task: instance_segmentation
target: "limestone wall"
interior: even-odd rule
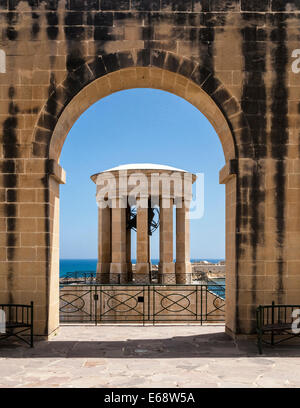
[[[59,184],[65,180],[58,162],[61,150],[68,131],[83,111],[101,98],[119,90],[140,87],[150,87],[168,91],[186,99],[206,115],[218,133],[224,152],[226,164],[220,175],[220,181],[226,184],[226,295],[227,303],[226,330],[233,335],[255,332],[255,310],[258,304],[267,304],[273,300],[280,303],[298,303],[300,294],[300,184],[299,101],[300,95],[299,74],[299,1],[269,0],[191,0],[183,1],[161,0],[83,0],[25,0],[2,0],[0,4],[0,127],[1,131],[0,166],[0,302],[35,302],[35,327],[38,334],[48,335],[58,328],[58,284]],[[112,142],[103,135],[103,143]]]

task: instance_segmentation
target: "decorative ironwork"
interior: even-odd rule
[[[208,312],[208,316],[213,316],[218,312],[226,313],[225,312],[225,303],[224,299],[223,299],[218,296],[217,296],[213,298],[213,303],[212,301],[213,308]]]
[[[202,324],[206,322],[223,322],[225,317],[225,300],[217,294],[217,290],[221,291],[221,285],[213,285],[213,290],[210,284],[192,285],[139,285],[95,284],[91,285],[64,286],[60,294],[60,316],[62,322],[94,322],[94,324],[112,322],[123,322],[150,323],[154,324],[162,322],[192,322]]]
[[[153,292],[153,321],[198,321],[197,307],[191,307],[198,304],[198,290],[196,286],[194,289],[187,288],[182,285],[169,288],[168,286],[154,287]]]
[[[110,309],[108,310],[112,310],[117,312],[122,313],[134,310],[138,304],[138,301],[135,296],[130,295],[127,293],[121,292],[114,296],[110,296],[109,300],[107,301],[107,305],[108,305]],[[134,301],[133,305],[129,305],[129,301],[130,301],[132,300]],[[115,300],[118,304],[116,305],[112,304]],[[119,306],[125,306],[125,309],[119,308]],[[121,300],[122,297],[125,297],[125,299]]]
[[[156,207],[152,208],[151,205],[151,200],[149,200],[148,205],[148,235],[150,236],[158,229],[160,222],[160,212],[158,208]],[[133,206],[134,207],[128,207],[127,216],[127,229],[133,229],[135,232],[137,229],[137,208]]]
[[[160,303],[164,310],[167,310],[173,312],[177,312],[185,310],[187,310],[190,305],[190,301],[187,296],[181,295],[183,294],[177,294],[174,293],[167,295],[162,298]],[[177,306],[177,309],[172,309],[173,305]],[[182,304],[184,300],[185,302],[186,300],[186,304]],[[174,299],[175,297],[179,297],[178,299]]]
[[[61,312],[66,313],[75,313],[81,311],[83,311],[85,306],[85,302],[82,298],[82,296],[80,296],[73,294],[68,294],[66,293],[60,296],[60,300],[65,303],[60,309]],[[70,298],[72,299],[66,299],[68,298],[66,297]],[[74,304],[76,303],[74,302],[78,303],[80,304]]]
[[[95,300],[93,297],[93,292],[90,288],[90,286],[78,285],[78,287],[74,289],[74,287],[70,286],[65,286],[60,291],[60,317],[61,321],[70,321],[74,322],[95,321],[95,303],[94,305]]]
[[[120,321],[130,321],[143,320],[144,314],[144,302],[140,301],[145,297],[143,286],[141,289],[134,289],[128,288],[128,290],[120,289],[115,286],[112,288],[105,288],[101,287],[96,289],[100,296],[99,309],[98,317],[99,321],[111,321],[115,322]]]

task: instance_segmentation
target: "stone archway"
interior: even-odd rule
[[[254,157],[254,148],[249,137],[249,126],[246,118],[236,99],[213,73],[192,60],[185,57],[180,57],[173,53],[153,49],[151,50],[136,50],[109,54],[89,61],[70,71],[62,83],[53,87],[52,91],[38,118],[34,131],[33,146],[33,157],[49,156],[50,159],[58,160],[64,139],[61,135],[65,137],[76,119],[90,106],[101,98],[121,90],[136,88],[152,88],[168,91],[187,100],[203,113],[214,127],[221,141],[226,162],[239,156],[239,151],[237,147],[243,143],[249,143],[248,156]]]
[[[235,252],[236,208],[237,180],[235,176],[237,159],[239,155],[238,143],[234,134],[241,134],[241,126],[244,126],[244,135],[248,130],[246,121],[236,100],[226,89],[219,80],[208,71],[192,61],[185,58],[180,58],[174,54],[152,49],[150,61],[160,61],[159,67],[149,62],[149,66],[136,66],[134,62],[139,54],[145,55],[145,50],[134,52],[122,53],[107,57],[109,61],[114,60],[119,61],[116,70],[108,72],[106,58],[90,61],[72,72],[72,78],[81,77],[81,85],[76,94],[69,100],[66,95],[66,84],[70,79],[66,78],[53,92],[40,115],[35,131],[35,140],[36,152],[44,151],[50,160],[51,166],[58,173],[62,172],[58,163],[62,147],[70,129],[82,113],[98,100],[115,92],[127,89],[138,88],[153,88],[168,91],[187,100],[206,116],[216,130],[222,145],[226,164],[220,173],[220,182],[226,184],[226,262],[228,271],[227,300],[227,326],[230,332],[235,332],[236,300],[236,264]],[[49,234],[53,237],[51,249],[49,255],[48,273],[50,278],[49,283],[49,291],[54,294],[58,291],[55,287],[58,277],[59,254],[58,250],[59,230],[59,186],[60,180],[57,176],[51,178],[51,184],[50,206],[53,210],[53,217],[49,224]],[[96,77],[96,71],[92,71],[95,64],[106,67],[106,71],[102,76]],[[46,135],[49,143],[41,147],[42,136]],[[52,106],[56,107],[56,117],[51,112]],[[56,293],[55,305],[59,301]],[[49,316],[53,308],[50,304]],[[127,61],[122,68],[122,61]],[[66,101],[64,106],[59,102]]]
[[[58,264],[58,234],[59,182],[63,181],[63,172],[58,163],[59,154],[66,134],[83,108],[106,94],[130,87],[147,86],[167,90],[185,98],[204,113],[215,127],[223,146],[226,164],[221,173],[221,181],[226,183],[227,216],[227,318],[226,329],[232,335],[255,333],[255,309],[260,304],[268,304],[273,300],[281,305],[299,302],[300,284],[299,274],[300,258],[300,212],[299,85],[296,52],[300,44],[296,42],[299,12],[296,0],[288,2],[214,1],[187,1],[183,2],[127,0],[121,1],[38,1],[17,0],[0,2],[3,30],[2,48],[5,53],[6,72],[0,72],[1,101],[0,192],[0,300],[4,303],[35,303],[35,332],[49,336],[58,326]]]

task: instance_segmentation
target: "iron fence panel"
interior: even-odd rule
[[[70,286],[60,287],[60,322],[75,322],[73,323],[81,322],[93,322],[96,320],[94,304],[95,300],[94,297],[94,291],[93,287],[89,286],[84,286],[68,285]]]
[[[223,289],[216,284],[214,288],[210,285],[136,285],[108,284],[78,285],[79,284],[60,286],[60,322],[79,323],[91,322],[95,324],[114,323],[153,323],[188,323],[221,322],[225,321],[225,300],[221,295]]]
[[[145,303],[147,296],[147,291],[145,290],[146,286],[130,287],[120,287],[120,285],[110,285],[106,286],[98,286],[96,290],[97,294],[99,294],[99,301],[97,311],[97,322],[143,322],[147,316],[145,308]]]
[[[197,310],[198,298],[198,286],[193,287],[180,285],[172,286],[154,286],[152,291],[153,295],[153,322],[192,322],[201,320],[199,317]]]

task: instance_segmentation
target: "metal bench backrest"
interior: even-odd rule
[[[300,305],[278,305],[273,301],[271,305],[262,305],[257,308],[256,317],[257,315],[257,327],[260,328],[266,325],[292,323],[294,319],[292,314],[295,309],[300,309]]]
[[[5,318],[6,324],[14,324],[30,326],[33,324],[33,302],[31,302],[30,305],[14,304],[0,304],[0,310],[3,310],[5,313]]]

